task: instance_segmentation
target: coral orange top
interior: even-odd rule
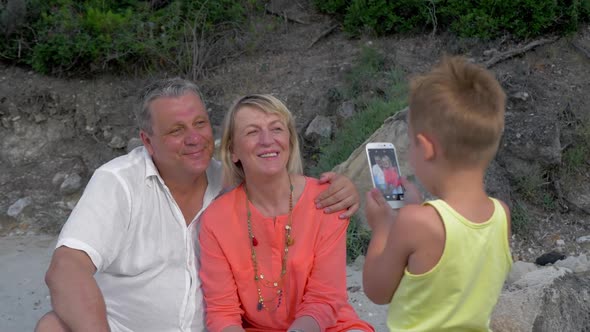
[[[385,178],[385,182],[390,185],[397,187],[401,185],[401,181],[397,171],[395,167],[391,167],[389,168],[383,169],[383,173]]]
[[[209,331],[216,332],[233,325],[242,326],[248,331],[286,331],[294,320],[302,316],[310,316],[315,319],[323,331],[346,331],[354,329],[365,331],[375,331],[368,323],[360,320],[347,299],[346,280],[346,229],[349,221],[338,220],[338,214],[326,214],[315,208],[314,199],[326,187],[314,179],[307,178],[304,191],[293,208],[292,227],[291,233],[294,243],[289,249],[285,275],[282,281],[283,294],[280,303],[276,297],[278,289],[258,283],[268,309],[258,310],[258,295],[247,225],[246,198],[242,185],[222,196],[212,203],[202,216],[199,235],[201,267],[200,272],[206,308],[206,324]],[[255,247],[258,265],[258,273],[264,274],[266,280],[277,280],[280,276],[285,243],[285,227],[288,223],[288,213],[274,218],[264,216],[250,203],[252,231],[257,243]]]

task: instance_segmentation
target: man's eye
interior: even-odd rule
[[[246,132],[246,135],[250,135],[248,136],[256,134],[258,131],[256,130],[250,130]]]
[[[199,120],[201,121],[197,121],[195,124],[196,127],[200,128],[206,126],[207,122],[208,121],[203,120]]]
[[[273,131],[278,132],[284,131],[283,130],[283,128],[281,127],[277,127],[273,128]]]
[[[175,128],[171,130],[170,133],[170,134],[175,135],[177,135],[181,133],[182,129],[180,128]]]

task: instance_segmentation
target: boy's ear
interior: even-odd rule
[[[435,149],[434,142],[429,138],[423,134],[418,134],[416,137],[418,142],[418,146],[422,152],[422,154],[425,160],[429,161],[435,158]]]

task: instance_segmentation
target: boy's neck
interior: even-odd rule
[[[439,173],[441,175],[440,180],[435,188],[436,192],[435,194],[445,200],[455,197],[462,197],[462,199],[468,199],[474,195],[485,195],[484,178],[484,171],[477,169],[456,169]]]
[[[433,194],[439,197],[465,217],[475,222],[488,220],[493,212],[493,205],[486,192],[484,183],[485,169],[481,168],[469,168],[467,169],[450,169],[441,173],[441,180],[435,188]]]

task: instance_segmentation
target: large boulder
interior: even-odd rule
[[[543,332],[566,331],[590,331],[590,271],[579,273],[572,273],[569,269],[561,267],[546,267],[528,273],[513,283],[508,285],[501,295],[493,313],[491,321],[491,329],[496,332]]]

